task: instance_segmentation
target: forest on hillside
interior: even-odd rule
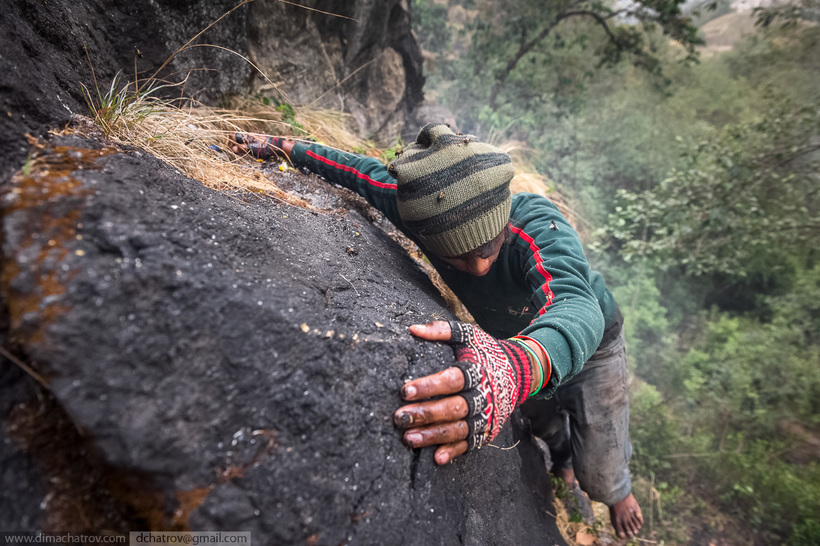
[[[460,129],[496,143],[515,142],[527,149],[534,168],[551,181],[552,189],[574,205],[592,264],[604,274],[624,313],[632,376],[631,433],[634,450],[631,468],[646,523],[640,539],[667,544],[820,544],[820,265],[817,242],[820,233],[820,10],[815,0],[740,11],[724,0],[688,7],[676,0],[647,0],[625,7],[589,0],[544,3],[536,0],[413,0],[413,26],[425,51],[426,97],[453,110]]]

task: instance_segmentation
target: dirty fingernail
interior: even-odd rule
[[[413,416],[408,413],[401,413],[397,415],[397,424],[405,426],[409,425],[413,423]]]
[[[410,398],[414,397],[417,393],[417,389],[413,386],[406,386],[404,387],[403,388],[403,393],[405,398]]]
[[[405,438],[406,442],[414,446],[422,441],[422,437],[421,434],[416,433],[412,433],[405,436]]]
[[[449,462],[449,458],[448,454],[444,453],[439,455],[438,455],[436,459],[439,465],[443,465]]]

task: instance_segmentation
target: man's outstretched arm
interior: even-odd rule
[[[237,134],[234,149],[237,153],[244,151],[259,159],[272,159],[278,157],[289,160],[294,166],[305,168],[332,183],[338,184],[357,193],[363,197],[374,207],[383,213],[391,223],[401,230],[406,232],[397,210],[396,201],[397,184],[395,179],[389,174],[385,165],[377,159],[314,143],[296,142],[277,137],[253,134]]]

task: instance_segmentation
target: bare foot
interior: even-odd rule
[[[630,493],[627,497],[609,508],[611,522],[618,537],[622,539],[627,537],[631,538],[636,536],[641,528],[644,520],[643,519],[640,507],[634,496]]]

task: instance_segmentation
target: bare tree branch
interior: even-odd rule
[[[611,42],[619,46],[617,38],[612,31],[607,23],[608,20],[613,18],[623,11],[611,11],[605,16],[589,10],[576,10],[572,11],[566,11],[557,15],[555,19],[548,24],[530,41],[522,43],[518,50],[498,76],[491,90],[489,101],[489,105],[493,110],[497,109],[497,98],[508,77],[523,57],[529,53],[541,42],[545,39],[560,22],[571,17],[588,16],[592,18],[603,28]]]

